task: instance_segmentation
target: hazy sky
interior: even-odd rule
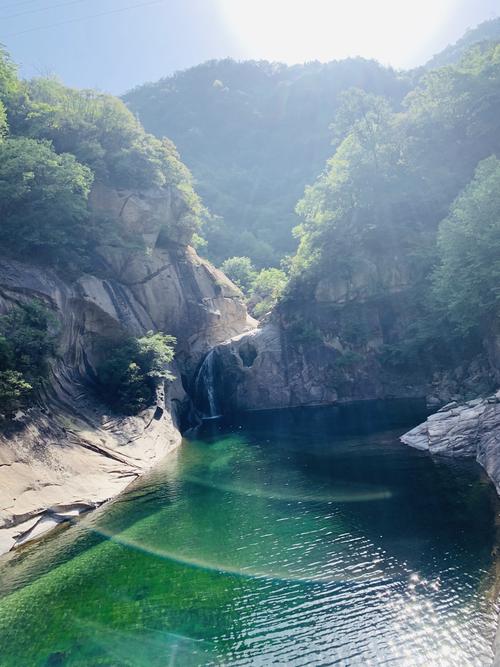
[[[449,43],[457,40],[467,28],[500,15],[500,0],[137,0],[0,0],[0,39],[20,65],[22,75],[57,74],[69,85],[98,88],[120,94],[136,84],[154,80],[209,59],[227,57],[278,60],[292,63],[318,59],[324,61],[356,55],[377,59],[395,67],[409,67],[420,64]]]

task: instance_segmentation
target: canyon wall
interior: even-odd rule
[[[0,553],[113,496],[180,443],[179,422],[191,405],[186,393],[201,359],[213,346],[256,325],[248,316],[240,292],[222,273],[196,255],[183,235],[183,204],[170,189],[143,192],[119,191],[97,185],[91,195],[91,206],[95,215],[104,215],[134,234],[141,243],[129,248],[120,245],[95,248],[92,271],[71,279],[50,269],[1,257],[0,262],[0,312],[8,312],[13,306],[37,298],[53,313],[58,333],[58,351],[50,366],[50,376],[33,407],[19,413],[0,436]],[[172,370],[177,380],[158,386],[155,404],[135,417],[119,417],[100,403],[94,390],[95,370],[103,355],[101,341],[118,341],[127,335],[140,336],[151,330],[167,332],[177,337],[176,358]]]
[[[294,294],[286,298],[257,329],[229,340],[215,348],[212,360],[216,399],[221,413],[266,408],[280,408],[304,405],[322,405],[359,400],[403,398],[425,398],[430,409],[437,408],[453,400],[461,401],[494,391],[500,380],[500,337],[494,333],[485,341],[483,352],[472,358],[464,358],[450,348],[451,363],[445,366],[428,359],[420,362],[418,358],[407,360],[396,354],[398,348],[406,339],[416,316],[412,292],[412,277],[410,271],[395,259],[382,265],[367,262],[349,279],[342,280],[324,277],[306,295]],[[197,397],[199,405],[206,410],[206,397],[202,395]]]

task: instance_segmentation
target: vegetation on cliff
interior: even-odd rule
[[[248,257],[231,257],[224,261],[221,267],[222,271],[241,289],[246,298],[250,312],[256,317],[260,317],[271,311],[283,293],[287,282],[287,275],[283,270],[273,267],[257,271]]]
[[[112,343],[105,344],[104,359],[97,369],[98,388],[101,396],[107,404],[115,410],[124,414],[132,415],[149,406],[153,403],[157,386],[160,381],[170,381],[174,379],[173,375],[167,370],[167,365],[171,363],[174,357],[175,338],[161,333],[148,332],[145,336],[137,338],[129,338],[118,344]]]
[[[355,89],[344,94],[334,133],[345,136],[314,185],[307,189],[297,208],[303,222],[295,230],[300,246],[291,264],[291,279],[285,298],[311,301],[323,280],[352,282],[370,266],[378,268],[370,286],[372,295],[386,295],[393,287],[394,274],[399,274],[400,287],[405,285],[414,315],[396,346],[414,365],[430,355],[435,365],[438,350],[455,349],[472,354],[479,352],[481,334],[498,316],[499,241],[500,219],[498,212],[498,163],[494,156],[500,153],[500,118],[497,113],[500,100],[500,44],[476,46],[457,64],[426,73],[404,101],[402,112],[393,113],[387,100]]]
[[[48,360],[55,353],[56,322],[48,309],[41,302],[33,300],[15,307],[6,315],[0,316],[0,414],[7,417],[15,410],[26,405],[32,395],[33,390],[39,388],[48,375]]]
[[[458,197],[452,205],[449,217],[441,223],[438,236],[438,245],[440,260],[433,274],[434,289],[437,301],[456,329],[466,334],[472,331],[485,332],[498,315],[500,304],[500,161],[493,156],[482,161],[477,168],[473,180]]]
[[[146,133],[140,123],[119,99],[95,91],[70,89],[52,78],[41,78],[28,81],[20,80],[7,54],[3,50],[0,54],[0,240],[13,256],[74,266],[75,262],[85,266],[92,254],[93,247],[112,238],[114,243],[123,241],[124,232],[109,221],[93,215],[88,206],[88,198],[93,182],[98,181],[117,189],[145,190],[167,188],[173,189],[189,215],[182,216],[183,224],[190,227],[182,231],[188,239],[197,230],[203,210],[199,199],[194,191],[189,171],[182,163],[172,142],[166,138],[158,139]]]
[[[0,50],[0,242],[3,252],[16,259],[43,264],[64,273],[65,278],[78,276],[83,270],[92,271],[95,246],[108,243],[139,247],[142,241],[139,229],[136,238],[130,238],[131,230],[122,229],[116,219],[111,220],[91,209],[88,197],[95,181],[117,190],[148,191],[166,189],[175,195],[180,237],[189,240],[198,228],[203,209],[193,187],[189,171],[181,162],[172,141],[147,134],[139,122],[119,99],[91,90],[73,90],[48,77],[27,81],[19,80],[15,67],[5,52]],[[9,416],[16,409],[30,404],[48,373],[50,357],[54,356],[55,348],[50,315],[41,304],[35,302],[17,307],[0,319],[0,413]],[[134,414],[154,401],[156,381],[172,379],[166,368],[173,357],[173,338],[160,332],[128,340],[110,350],[98,373],[98,392],[112,407],[128,414]],[[169,236],[167,227],[158,234]]]

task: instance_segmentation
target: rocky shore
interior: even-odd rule
[[[461,404],[453,402],[443,407],[424,422],[401,437],[403,443],[421,450],[426,450],[433,454],[452,456],[473,457],[484,467],[500,495],[500,391],[483,399],[477,399]]]

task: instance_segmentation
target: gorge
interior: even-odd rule
[[[500,22],[488,26],[486,39],[468,39],[425,68],[401,73],[361,59],[295,66],[218,60],[128,92],[123,101],[103,93],[71,89],[51,78],[22,81],[4,51],[0,56],[0,665],[48,665],[389,664],[489,665],[495,658],[493,644],[498,617],[498,528],[500,480],[500,118]],[[241,272],[227,277],[219,267],[228,260]]]

